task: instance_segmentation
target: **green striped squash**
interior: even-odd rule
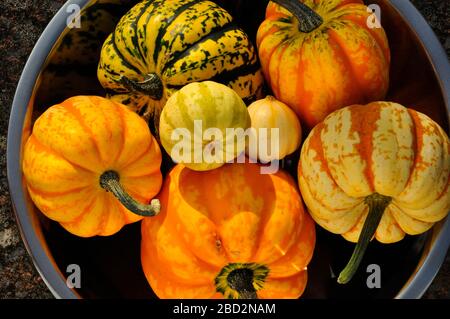
[[[172,95],[162,111],[159,124],[160,139],[164,148],[174,161],[183,164],[193,170],[204,171],[218,168],[226,162],[233,160],[245,150],[245,131],[250,125],[250,117],[245,104],[235,91],[225,85],[211,81],[190,83]]]
[[[108,37],[103,46],[98,69],[98,78],[103,87],[108,91],[110,98],[128,106],[133,110],[145,115],[149,119],[153,116],[157,123],[160,112],[171,95],[188,83],[209,80],[225,84],[234,90],[247,104],[260,97],[263,83],[263,77],[256,52],[247,35],[239,27],[234,24],[229,13],[211,1],[199,0],[145,0],[136,5],[120,20],[113,33]]]

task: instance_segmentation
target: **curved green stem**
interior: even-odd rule
[[[299,30],[305,33],[309,33],[316,29],[324,23],[322,17],[313,10],[299,0],[270,0],[275,3],[281,6],[288,10],[291,14],[295,16],[299,23]]]
[[[154,100],[160,100],[163,95],[163,84],[159,76],[155,73],[149,73],[142,82],[137,82],[130,79],[124,76],[121,77],[120,81],[128,90],[142,93],[149,96]]]
[[[222,268],[222,269],[215,279],[216,290],[224,295],[225,297],[237,299],[258,299],[257,290],[262,289],[264,285],[266,277],[268,276],[269,270],[265,265],[253,263],[231,263]]]
[[[369,211],[356,246],[350,259],[346,266],[341,272],[337,281],[341,284],[345,284],[350,281],[356,272],[361,262],[368,245],[374,234],[381,220],[383,213],[393,198],[375,193],[366,198],[365,203],[369,206]]]
[[[110,170],[103,173],[100,177],[100,186],[107,191],[113,193],[114,195],[122,204],[125,207],[130,211],[138,215],[143,216],[153,216],[157,215],[160,211],[160,203],[158,199],[153,199],[149,205],[144,204],[140,203],[135,200],[128,194],[125,191],[120,183],[120,177],[118,173],[114,171]]]

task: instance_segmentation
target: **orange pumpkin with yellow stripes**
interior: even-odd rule
[[[76,96],[49,108],[36,121],[31,134],[25,145],[22,166],[28,191],[34,203],[47,217],[60,223],[65,229],[74,234],[83,237],[112,235],[117,232],[126,224],[141,220],[143,216],[150,216],[159,213],[159,204],[156,199],[151,205],[146,205],[159,191],[162,181],[162,176],[160,171],[161,157],[159,146],[151,134],[145,121],[125,106],[100,97],[90,96]]]
[[[300,195],[292,178],[282,171],[269,175],[261,174],[259,165],[248,163],[242,164],[234,163],[206,172],[193,171],[180,164],[169,173],[159,197],[162,209],[158,216],[144,219],[142,225],[141,259],[144,272],[154,292],[161,298],[299,298],[307,284],[307,266],[311,258],[315,243],[315,230],[313,220],[304,212]]]
[[[258,52],[265,77],[277,99],[289,105],[297,114],[307,127],[311,128],[336,109],[356,103],[366,103],[384,99],[388,88],[389,80],[390,53],[386,36],[383,28],[369,28],[367,21],[371,21],[371,14],[361,0],[336,0],[324,1],[302,0],[274,0],[267,5],[266,19],[258,29],[257,38]]]
[[[355,105],[335,111],[313,129],[302,147],[298,171],[300,189],[305,202],[314,220],[320,225],[331,232],[342,235],[347,240],[358,243],[348,266],[340,276],[339,281],[344,283],[350,280],[372,236],[382,243],[393,243],[401,240],[407,234],[415,235],[425,232],[437,222],[446,217],[450,209],[450,145],[449,138],[439,125],[425,115],[395,103],[383,102],[375,102],[365,106]]]

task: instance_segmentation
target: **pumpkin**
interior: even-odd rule
[[[257,158],[263,162],[267,162],[275,160],[280,160],[292,153],[299,148],[301,141],[301,125],[295,113],[285,104],[277,100],[270,95],[265,98],[254,102],[247,108],[251,119],[252,135],[253,140],[247,145],[246,152],[250,158]]]
[[[245,150],[245,131],[250,125],[250,118],[245,104],[235,91],[225,85],[211,81],[190,83],[170,97],[161,114],[159,130],[161,143],[166,151],[176,163],[181,163],[194,170],[210,170],[221,166],[226,162],[232,161]]]
[[[344,283],[350,280],[363,256],[364,251],[372,237],[382,243],[392,243],[400,241],[407,234],[414,235],[423,233],[448,214],[450,207],[449,175],[450,171],[450,151],[449,138],[435,122],[425,115],[395,103],[383,102],[375,102],[365,106],[353,105],[334,112],[312,130],[302,148],[298,171],[300,190],[310,213],[317,223],[333,233],[340,234],[346,239],[352,242],[358,242],[348,267],[341,274],[338,281]]]
[[[260,174],[261,165],[249,163],[232,163],[208,172],[197,172],[178,164],[166,177],[162,190],[158,197],[161,202],[162,212],[154,218],[145,218],[142,223],[141,260],[145,275],[154,292],[161,298],[298,298],[302,293],[307,282],[307,266],[312,256],[315,243],[315,226],[311,218],[304,212],[300,195],[292,178],[281,170],[274,174]]]
[[[229,13],[213,2],[194,0],[146,0],[133,7],[119,22],[115,30],[105,42],[101,53],[98,71],[98,78],[103,87],[109,91],[112,99],[127,105],[133,110],[142,111],[147,119],[153,113],[156,129],[160,113],[168,98],[175,92],[188,83],[207,80],[223,83],[235,90],[244,101],[250,102],[259,97],[262,89],[263,77],[255,50],[246,34],[234,24]]]
[[[49,218],[58,222],[67,230],[73,234],[83,237],[99,235],[106,236],[116,233],[126,224],[141,220],[143,216],[151,216],[159,212],[159,201],[155,200],[149,205],[145,204],[157,194],[161,186],[162,176],[160,172],[161,156],[159,147],[149,130],[145,121],[122,105],[104,98],[93,96],[75,96],[47,109],[34,123],[33,130],[24,147],[22,168],[30,196],[38,208]]]
[[[265,21],[260,25],[257,35],[257,46],[264,74],[275,96],[294,110],[307,127],[311,128],[336,109],[353,104],[373,102],[384,99],[388,88],[389,80],[390,53],[387,39],[383,28],[369,28],[367,22],[372,14],[360,0],[335,0],[327,1],[297,0],[274,0],[268,4]]]

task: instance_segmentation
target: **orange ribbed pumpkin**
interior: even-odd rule
[[[282,170],[272,175],[260,174],[260,166],[256,164],[235,164],[225,165],[217,169],[205,172],[193,171],[179,164],[168,174],[159,197],[162,209],[158,216],[144,219],[142,225],[142,240],[141,253],[143,270],[154,292],[161,298],[299,298],[307,283],[306,267],[312,255],[315,242],[315,230],[313,220],[304,212],[300,195],[292,178]]]
[[[122,105],[100,97],[90,96],[77,96],[49,108],[36,120],[32,133],[25,145],[22,166],[29,194],[36,205],[47,217],[58,222],[71,233],[84,237],[99,235],[111,235],[117,232],[126,224],[141,220],[142,216],[148,216],[158,213],[160,207],[156,201],[148,205],[137,202],[129,195],[146,204],[161,188],[162,176],[160,171],[161,157],[159,146],[151,134],[145,121],[136,114]]]
[[[372,237],[383,243],[393,243],[402,240],[406,233],[413,235],[420,234],[431,228],[433,224],[447,216],[450,209],[450,144],[448,136],[435,122],[425,115],[395,103],[385,102],[376,102],[365,105],[354,105],[335,111],[313,129],[303,145],[298,169],[299,183],[301,192],[309,211],[316,222],[329,231],[342,235],[347,240],[358,243],[348,267],[340,281],[347,282],[360,261],[366,247]]]
[[[257,46],[264,74],[275,96],[294,110],[307,127],[311,128],[336,109],[352,104],[363,103],[384,99],[389,82],[390,53],[386,36],[383,28],[369,28],[367,23],[371,14],[361,0],[336,0],[324,1],[302,0],[273,0],[267,7],[265,20],[260,27],[257,34]]]

